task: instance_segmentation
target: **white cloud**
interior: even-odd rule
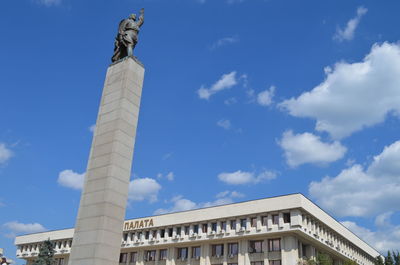
[[[92,133],[94,133],[96,128],[96,124],[94,124],[89,127],[89,131]]]
[[[400,226],[391,224],[390,219],[391,213],[384,213],[383,215],[377,216],[375,222],[377,229],[376,231],[373,231],[364,227],[360,226],[354,222],[350,221],[345,221],[341,222],[342,224],[354,233],[371,245],[383,254],[386,254],[388,250],[393,250],[400,249]],[[382,222],[380,219],[384,219],[383,224]]]
[[[325,177],[319,182],[314,181],[310,183],[309,190],[310,195],[325,209],[338,216],[370,216],[391,211],[400,211],[400,205],[400,168],[399,164],[400,158],[400,140],[386,147],[385,147],[382,153],[376,156],[365,171],[362,165],[356,164],[346,169],[342,170],[340,174],[335,177]]]
[[[14,221],[6,223],[3,226],[11,231],[11,234],[8,234],[9,237],[15,237],[16,233],[17,234],[36,233],[46,231],[47,229],[42,225],[38,223],[26,223],[28,224],[17,222],[19,221]]]
[[[368,9],[367,9],[363,7],[358,7],[356,16],[348,21],[345,28],[343,29],[339,28],[338,27],[333,39],[339,40],[337,41],[351,40],[354,38],[354,33],[362,17],[367,13]]]
[[[222,75],[220,79],[216,82],[209,88],[206,88],[202,86],[197,92],[200,98],[200,99],[204,99],[208,100],[212,95],[225,89],[228,89],[234,86],[238,83],[238,81],[236,77],[236,71],[226,74]]]
[[[37,3],[48,7],[60,5],[62,1],[60,0],[36,0]]]
[[[311,133],[295,134],[290,130],[283,133],[282,139],[280,140],[279,144],[284,151],[284,155],[289,166],[294,167],[307,163],[324,164],[336,161],[342,158],[346,152],[347,148],[341,145],[339,142],[335,141],[331,143],[325,143],[320,140],[320,137],[315,135]]]
[[[84,179],[85,177],[85,173],[80,174],[68,169],[69,170],[63,170],[63,171],[59,173],[59,176],[57,181],[60,185],[65,187],[74,189],[79,190],[83,188]]]
[[[276,87],[272,86],[270,88],[259,93],[258,92],[257,99],[257,103],[262,106],[268,106],[272,104],[273,102],[273,100],[272,100],[275,93],[275,88]]]
[[[172,181],[174,180],[174,173],[172,172],[167,173],[166,175],[164,175],[161,173],[157,174],[157,178],[160,179],[166,178],[167,180]]]
[[[276,178],[276,173],[271,171],[266,170],[258,174],[256,174],[253,172],[249,172],[238,170],[238,171],[230,173],[220,173],[217,178],[221,181],[231,185],[253,184],[255,184],[261,182],[265,180],[271,180]]]
[[[341,62],[336,64],[333,70],[328,68],[326,70],[326,79],[320,84],[308,92],[304,93],[297,98],[286,100],[280,104],[280,107],[287,110],[292,115],[298,117],[306,117],[316,119],[316,130],[328,132],[333,138],[338,139],[348,136],[355,132],[367,127],[375,125],[384,121],[387,116],[392,113],[396,114],[400,114],[400,91],[399,87],[400,81],[400,45],[387,43],[373,45],[370,53],[366,56],[362,62],[354,63]]]
[[[211,49],[213,50],[218,48],[224,46],[231,44],[236,43],[240,40],[239,39],[237,36],[234,36],[230,37],[225,37],[220,39],[216,41],[211,45]]]
[[[172,198],[170,202],[173,204],[171,207],[166,209],[162,208],[156,210],[153,214],[162,214],[174,212],[185,211],[195,209],[215,206],[229,204],[234,202],[233,198],[239,198],[244,197],[244,194],[234,191],[225,191],[217,194],[215,201],[196,203],[181,196],[176,196]]]
[[[217,123],[217,127],[218,126],[226,130],[227,130],[231,129],[232,125],[230,121],[231,120],[223,119],[221,121],[220,119]]]
[[[13,156],[13,152],[9,149],[8,149],[4,143],[0,143],[0,164],[4,164]]]
[[[224,99],[224,104],[227,105],[232,105],[236,103],[237,103],[237,99],[234,97],[230,97],[232,98],[229,98],[225,100]]]
[[[149,200],[150,202],[154,202],[158,200],[157,199],[158,193],[161,188],[161,186],[156,180],[149,178],[137,178],[130,182],[129,187],[129,199],[134,201],[138,201]]]

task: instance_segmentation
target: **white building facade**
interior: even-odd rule
[[[120,265],[296,265],[304,258],[314,258],[320,253],[328,254],[334,261],[334,265],[341,265],[347,259],[354,260],[361,265],[372,265],[379,253],[314,204],[301,194],[288,195],[206,208],[135,219],[125,221],[121,241]],[[40,245],[43,241],[49,239],[55,243],[55,251],[56,265],[67,265],[74,232],[74,229],[61,230],[18,236],[15,241],[17,248],[17,257],[26,260],[29,265],[38,254]]]

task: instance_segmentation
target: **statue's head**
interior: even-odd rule
[[[135,21],[136,21],[136,14],[131,14],[129,18]]]

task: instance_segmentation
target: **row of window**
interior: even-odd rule
[[[36,243],[38,244],[23,245],[19,247],[19,249],[21,252],[26,251],[30,251],[28,252],[35,251],[39,251],[41,244],[42,243]],[[66,240],[62,241],[52,242],[55,249],[60,249],[64,248],[71,247],[72,243],[72,240]]]
[[[252,241],[249,241],[249,253],[261,253],[266,251],[263,240],[256,240]],[[212,244],[211,247],[211,257],[222,257],[224,254],[224,244]],[[268,251],[281,251],[281,239],[268,239]],[[239,251],[239,247],[238,243],[227,243],[227,256],[234,256],[238,255]],[[177,248],[177,259],[187,259],[189,256],[189,247],[183,247],[181,248]],[[156,250],[147,250],[144,254],[144,261],[155,261],[157,253]],[[201,246],[192,246],[191,249],[191,258],[199,259],[201,255]],[[167,249],[159,249],[158,260],[167,260]],[[120,263],[125,263],[128,259],[128,253],[120,253]],[[129,258],[130,256],[130,262],[137,262],[137,252],[131,252]]]
[[[200,224],[193,225],[193,233],[200,234],[200,227],[202,233],[208,233],[209,226],[208,223],[204,223],[199,225]],[[157,230],[153,230],[149,231],[142,232],[142,231],[137,232],[137,238],[140,239],[144,233],[144,237],[147,241],[150,237],[155,239],[157,235]],[[163,238],[169,237],[173,237],[174,231],[173,227],[166,229],[160,229],[160,237]],[[183,235],[189,235],[190,230],[190,226],[186,226],[180,227],[176,227],[176,235],[181,236],[183,231]],[[247,229],[247,218],[239,219],[240,228]],[[279,215],[275,213],[272,217],[272,225],[279,225]],[[283,223],[290,223],[290,213],[283,213]],[[212,232],[217,232],[218,222],[211,222],[210,228]],[[250,219],[250,227],[257,227],[257,219],[258,218],[254,217]],[[261,216],[261,224],[266,227],[267,225],[268,216]],[[236,229],[237,220],[235,219],[229,221],[230,226],[232,229]],[[227,222],[222,220],[221,225],[221,230],[226,232],[227,228]],[[123,240],[126,241],[128,240],[128,233],[124,233]]]

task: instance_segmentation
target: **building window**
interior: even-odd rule
[[[262,261],[255,261],[250,263],[252,264],[250,265],[264,265],[264,262]]]
[[[193,232],[197,234],[199,233],[199,225],[194,225],[194,230],[193,228],[194,231]]]
[[[217,245],[212,245],[212,256],[215,257],[219,257],[223,256],[224,250],[224,245],[222,244],[215,244]]]
[[[281,260],[270,260],[269,263],[269,265],[281,265]]]
[[[279,215],[275,214],[277,215],[272,215],[272,220],[273,224],[279,224]]]
[[[158,231],[154,230],[151,232],[152,238],[156,238],[157,234],[157,232]]]
[[[167,249],[161,249],[159,253],[159,260],[166,260],[167,258]]]
[[[269,239],[268,242],[268,247],[269,245],[268,250],[271,251],[280,251],[281,249],[280,239]]]
[[[150,251],[146,251],[145,254],[145,261],[154,261],[156,257],[156,250],[148,250]]]
[[[64,265],[64,258],[59,258],[58,263],[58,265]]]
[[[241,228],[246,228],[247,219],[241,219],[240,222]]]
[[[185,225],[184,230],[185,235],[189,235],[190,226],[186,226]]]
[[[221,223],[221,229],[224,231],[226,231],[226,222],[224,221],[222,222]]]
[[[188,249],[187,247],[185,248],[178,248],[178,259],[187,259],[188,257]]]
[[[283,213],[283,217],[284,223],[290,223],[290,213]]]
[[[127,241],[128,233],[124,233],[123,236],[123,240],[126,241]]]
[[[238,243],[229,243],[228,246],[228,255],[230,256],[234,256],[238,254]]]
[[[160,237],[163,238],[165,237],[165,229],[162,229],[160,232]]]
[[[150,235],[150,233],[151,232],[147,231],[145,233],[145,239],[148,240]]]
[[[181,227],[178,227],[176,230],[176,233],[179,237],[181,234]]]
[[[173,228],[169,228],[168,231],[168,237],[172,237],[173,233]]]
[[[200,246],[195,246],[197,247],[192,247],[192,258],[199,259],[201,255],[201,250]]]
[[[259,241],[250,241],[249,247],[250,245],[249,252],[252,253],[262,253],[263,251],[263,241],[261,240],[257,240]]]
[[[142,232],[138,232],[138,239],[141,240],[142,240]]]
[[[202,231],[203,233],[207,233],[208,225],[209,224],[202,224]]]
[[[257,225],[257,218],[251,218],[251,227],[256,227]]]
[[[133,263],[137,261],[137,252],[131,252],[130,255],[130,263]]]
[[[228,265],[238,265],[238,263],[228,263]]]
[[[211,228],[213,232],[216,232],[217,230],[217,223],[215,222],[211,224]]]
[[[127,257],[128,253],[120,253],[119,263],[126,263],[127,261]]]
[[[268,222],[268,216],[262,216],[262,224],[263,226],[267,226]]]
[[[236,228],[236,220],[232,220],[231,219],[230,224],[231,229],[235,230]]]

